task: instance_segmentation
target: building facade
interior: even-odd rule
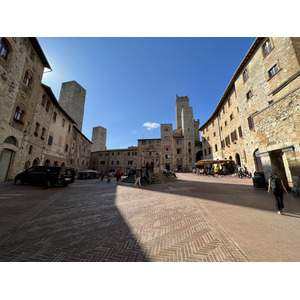
[[[245,166],[252,172],[263,171],[267,180],[272,172],[276,172],[283,180],[286,186],[290,185],[295,195],[299,195],[300,187],[300,78],[300,38],[257,38],[241,63],[228,86],[211,117],[200,127],[202,138],[204,159],[231,159],[234,167],[239,164]]]
[[[51,69],[49,64],[36,38],[0,38],[0,158],[0,182],[13,180],[16,174],[34,165],[63,165],[72,166],[79,170],[86,169],[90,163],[91,142],[74,126],[76,122],[60,105],[49,87],[42,83],[44,68]]]
[[[175,108],[176,118],[176,129],[173,130],[172,124],[161,124],[161,137],[156,139],[138,139],[138,147],[129,147],[128,149],[112,150],[103,150],[93,151],[91,157],[91,163],[90,167],[99,171],[101,170],[112,171],[119,168],[125,170],[134,167],[145,167],[147,163],[154,168],[154,172],[159,172],[163,166],[168,169],[174,169],[186,171],[191,171],[195,166],[197,154],[200,160],[201,146],[199,132],[199,120],[193,120],[193,109],[189,105],[189,100],[188,96],[180,97],[176,96]],[[96,132],[95,139],[93,134],[92,142],[98,145],[98,139],[102,141],[101,147],[107,147],[103,143],[103,139],[100,138],[98,131],[94,128],[93,133]],[[106,156],[106,161],[102,158]],[[103,132],[103,128],[102,128],[100,132]]]

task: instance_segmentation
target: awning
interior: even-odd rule
[[[195,163],[198,166],[202,165],[215,164],[221,164],[230,162],[232,160],[200,160]]]

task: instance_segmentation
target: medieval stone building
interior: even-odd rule
[[[100,131],[94,128],[92,141],[95,146],[95,151],[92,151],[90,168],[100,171],[101,170],[112,171],[120,168],[124,170],[136,167],[140,168],[146,166],[146,164],[153,165],[155,173],[160,171],[163,166],[168,169],[173,169],[191,171],[195,166],[197,152],[200,159],[199,154],[201,147],[199,132],[199,120],[193,120],[193,109],[189,105],[189,99],[187,96],[181,97],[176,96],[175,110],[176,114],[176,128],[173,130],[172,124],[161,124],[161,137],[156,139],[138,139],[138,147],[130,147],[126,149],[103,150],[106,146],[106,130],[104,135],[103,127]],[[97,145],[103,149],[97,148]],[[102,139],[100,134],[102,134]]]
[[[273,38],[257,38],[239,66],[212,115],[200,128],[202,136],[204,159],[230,159],[234,162],[233,166],[240,165],[246,166],[252,173],[256,171],[263,171],[267,180],[272,171],[277,173],[283,180],[286,185],[290,184],[294,194],[299,194],[300,190],[300,85],[300,38]]]
[[[44,68],[51,69],[49,64],[36,38],[0,38],[0,158],[0,182],[13,180],[16,174],[34,165],[63,165],[74,166],[77,170],[86,169],[89,165],[91,143],[80,131],[75,125],[77,121],[65,111],[56,99],[50,88],[42,83]]]

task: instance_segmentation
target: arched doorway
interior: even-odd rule
[[[38,166],[39,164],[39,160],[37,157],[33,162],[32,166]]]
[[[262,162],[261,163],[261,158],[259,156],[259,149],[256,149],[253,154],[254,158],[255,166],[256,171],[261,171],[262,173],[263,169]]]
[[[10,165],[13,154],[13,151],[8,149],[3,149],[1,153],[0,160],[0,182],[5,182],[6,180]]]
[[[241,162],[239,153],[236,153],[235,158],[236,165],[240,165],[241,167]]]
[[[49,166],[50,165],[50,161],[51,160],[47,159],[44,164],[44,166]]]

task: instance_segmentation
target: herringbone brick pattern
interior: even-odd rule
[[[36,212],[31,214],[27,210],[23,218],[21,212],[17,219],[21,220],[2,234],[0,244],[0,261],[75,261],[129,262],[140,261],[173,262],[185,261],[190,262],[249,261],[245,255],[201,205],[195,197],[191,197],[183,181],[162,185],[151,185],[143,189],[135,188],[127,184],[116,185],[113,180],[110,184],[96,180],[77,181],[66,189],[40,190],[35,188],[42,200],[40,204],[37,200],[32,208]],[[11,205],[18,209],[20,202],[11,200]],[[25,193],[34,187],[20,187]],[[23,195],[23,203],[30,200]],[[6,198],[12,193],[8,188]]]

